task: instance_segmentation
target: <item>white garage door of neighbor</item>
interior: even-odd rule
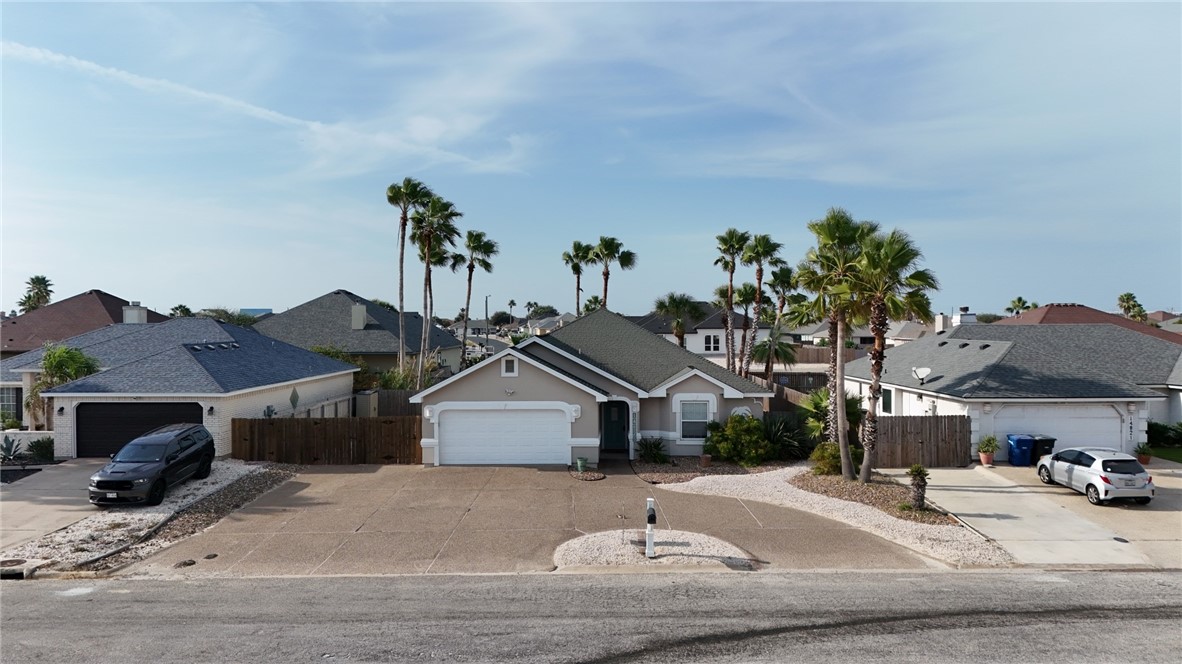
[[[518,464],[525,465],[570,464],[570,447],[571,425],[564,411],[551,410],[450,410],[440,413],[438,428],[438,463],[445,465]]]
[[[1122,449],[1121,417],[1110,405],[1091,405],[1007,405],[994,417],[994,431],[1003,449],[1007,449],[1006,434],[1041,434],[1056,437],[1056,449],[1089,445]]]

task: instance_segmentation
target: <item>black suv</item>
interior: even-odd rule
[[[101,505],[143,503],[149,505],[158,505],[162,502],[167,488],[190,478],[204,479],[209,476],[215,454],[213,437],[203,425],[183,423],[166,425],[139,436],[113,455],[110,463],[90,477],[89,499],[92,504]]]

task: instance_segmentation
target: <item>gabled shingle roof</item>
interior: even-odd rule
[[[1078,324],[1107,324],[1122,327],[1149,336],[1182,345],[1182,335],[1166,330],[1161,329],[1120,316],[1078,304],[1049,304],[996,321],[993,325]]]
[[[398,314],[345,290],[337,290],[255,323],[254,328],[263,334],[303,348],[319,346],[334,346],[352,354],[395,354],[399,353]],[[405,312],[406,352],[413,355],[418,354],[421,343],[423,318],[418,313]],[[433,324],[430,330],[429,347],[434,350],[458,347],[460,340]],[[352,330],[352,307],[356,304],[365,305],[367,318],[365,328],[361,330]]]
[[[123,307],[129,305],[128,301],[99,290],[90,290],[12,318],[6,318],[0,326],[0,348],[6,353],[21,353],[37,349],[47,342],[58,342],[102,327],[123,323]],[[169,320],[167,316],[148,309],[146,322],[153,323]]]
[[[961,398],[982,399],[1024,398],[1070,399],[1093,398],[1141,398],[1161,396],[1147,386],[1166,384],[1182,356],[1182,347],[1114,325],[1013,325],[1001,326],[993,325],[962,325],[945,334],[927,336],[887,351],[882,382]],[[868,357],[847,364],[847,373],[852,377],[870,379]],[[922,386],[910,371],[914,366],[932,369]]]
[[[766,393],[767,389],[734,374],[702,357],[650,332],[622,316],[606,310],[598,310],[560,328],[540,340],[646,391],[657,387],[669,379],[681,373],[689,366],[743,393]]]
[[[704,315],[699,319],[687,321],[686,328],[687,335],[696,333],[700,330],[716,330],[725,329],[724,309],[703,301],[697,301],[698,306],[702,309]],[[626,319],[655,334],[669,335],[673,334],[672,327],[673,317],[664,316],[654,311],[640,316],[625,316]],[[740,331],[743,327],[744,322],[751,319],[738,312],[734,312],[732,319],[735,329]],[[771,327],[764,323],[759,323],[757,327],[766,329]]]
[[[218,394],[354,370],[353,366],[264,336],[255,331],[204,318],[180,318],[157,324],[113,326],[104,330],[105,334],[91,334],[65,340],[62,344],[77,348],[96,359],[104,371],[49,390],[45,394],[80,393],[147,394]],[[35,366],[39,363],[41,350],[14,359],[22,366]]]

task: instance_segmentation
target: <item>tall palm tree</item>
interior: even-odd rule
[[[617,263],[622,270],[629,270],[635,267],[637,259],[636,254],[630,250],[624,250],[621,242],[613,237],[601,236],[597,245],[590,251],[591,263],[604,265],[602,273],[604,284],[601,308],[608,309],[608,287],[610,276],[610,266],[613,261]]]
[[[733,304],[742,309],[743,319],[740,339],[737,353],[736,370],[741,375],[746,376],[741,358],[747,357],[750,352],[750,347],[753,343],[755,333],[758,329],[757,324],[753,324],[751,310],[755,302],[759,297],[755,285],[749,282],[745,282],[733,290]]]
[[[17,303],[23,313],[35,310],[50,303],[51,297],[53,293],[52,286],[52,282],[45,275],[36,275],[29,278],[26,284],[26,292],[24,297]]]
[[[865,239],[853,288],[856,297],[866,306],[874,344],[870,351],[871,377],[867,412],[861,430],[861,438],[865,454],[859,480],[864,484],[870,481],[877,439],[877,409],[881,396],[881,379],[885,354],[885,337],[890,321],[916,319],[928,323],[934,318],[928,293],[939,288],[938,280],[929,270],[916,268],[923,255],[907,233],[896,229],[887,234],[876,234]]]
[[[778,363],[786,366],[796,363],[795,347],[785,339],[787,331],[785,324],[781,321],[776,321],[770,328],[768,337],[753,346],[752,355],[756,361],[765,362],[765,376],[770,385],[772,378],[772,371],[773,363]]]
[[[465,312],[470,309],[471,298],[474,273],[477,267],[490,274],[494,268],[490,259],[499,253],[499,247],[497,242],[488,238],[485,232],[470,230],[466,233],[464,244],[467,253],[466,257],[467,271],[467,293],[465,303]],[[466,355],[467,349],[467,336],[469,325],[466,321],[463,328],[461,347]],[[516,303],[510,300],[510,308]]]
[[[387,189],[387,199],[389,204],[398,208],[400,212],[399,223],[399,257],[398,294],[399,346],[399,369],[405,365],[405,343],[406,335],[404,315],[405,308],[404,293],[404,276],[405,248],[409,216],[412,210],[422,211],[434,195],[432,191],[420,181],[407,177],[401,182],[392,183]]]
[[[527,321],[533,318],[533,311],[540,306],[538,302],[534,301],[528,301],[525,305],[526,317]]]
[[[424,208],[415,212],[411,219],[411,238],[420,249],[420,258],[424,260],[423,323],[418,362],[416,386],[421,389],[423,385],[426,358],[429,348],[429,337],[431,328],[432,260],[426,260],[427,257],[434,257],[436,249],[443,251],[448,247],[453,247],[461,234],[455,224],[456,220],[463,216],[453,204],[437,196],[433,196]]]
[[[685,341],[686,321],[692,322],[703,318],[704,311],[699,303],[688,294],[671,292],[663,297],[656,300],[654,304],[654,310],[660,315],[672,318],[672,329],[680,347],[685,348]]]
[[[581,292],[581,278],[584,266],[592,264],[591,253],[594,248],[593,246],[576,240],[572,243],[572,247],[570,251],[563,252],[562,257],[563,262],[569,267],[576,278],[576,316],[582,316],[580,304]]]
[[[193,313],[190,308],[183,304],[179,304],[170,309],[170,317],[174,318],[185,317],[192,317]]]
[[[511,325],[516,325],[516,320],[513,314],[513,309],[518,305],[514,299],[510,299],[508,303],[509,312],[511,321]]]
[[[795,316],[797,320],[828,320],[830,357],[828,376],[830,400],[829,429],[832,440],[837,443],[841,453],[843,476],[848,480],[855,479],[845,418],[839,416],[841,406],[836,395],[845,395],[844,356],[844,344],[847,325],[854,309],[850,286],[856,274],[862,244],[865,239],[878,231],[878,224],[867,221],[855,221],[843,208],[831,208],[823,219],[809,222],[808,227],[815,237],[818,244],[809,250],[797,270],[798,282],[803,289],[814,294],[813,298],[800,306]]]
[[[783,245],[773,240],[770,235],[762,234],[755,234],[745,246],[740,259],[743,264],[755,267],[756,282],[755,301],[753,305],[753,313],[756,323],[756,330],[758,330],[758,323],[762,318],[764,266],[775,268],[783,266],[786,262],[777,255]],[[748,347],[748,352],[742,356],[743,360],[743,375],[749,375],[752,358],[750,351],[754,343],[754,332],[751,343]]]
[[[1131,292],[1127,292],[1118,296],[1118,306],[1123,316],[1129,317],[1131,313],[1139,303],[1135,295]]]
[[[796,286],[796,276],[792,268],[788,266],[776,268],[771,274],[767,284],[776,300],[775,316],[773,326],[781,325],[786,308],[793,297]],[[765,374],[770,380],[772,373],[772,357],[767,357],[765,363]]]
[[[1023,297],[1019,296],[1012,300],[1009,306],[1004,310],[1011,315],[1017,315],[1032,308],[1031,304],[1026,301]]]
[[[733,324],[734,290],[734,274],[743,251],[750,239],[750,234],[730,227],[724,234],[716,236],[719,257],[715,259],[714,264],[719,266],[728,274],[727,289],[727,295],[722,306],[724,319],[727,370],[738,373],[735,358],[735,342]]]

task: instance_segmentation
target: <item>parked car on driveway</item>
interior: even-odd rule
[[[1139,504],[1146,505],[1154,498],[1155,489],[1151,477],[1142,465],[1131,455],[1110,448],[1079,447],[1065,449],[1051,455],[1045,455],[1038,460],[1037,469],[1040,480],[1046,484],[1061,484],[1085,494],[1090,503],[1096,506],[1115,499],[1130,499]]]
[[[215,454],[214,440],[207,429],[200,424],[182,423],[163,426],[142,435],[128,443],[117,453],[113,455],[109,464],[90,477],[89,500],[95,505],[134,504],[160,505],[168,488],[193,477],[201,480],[209,476]]]

